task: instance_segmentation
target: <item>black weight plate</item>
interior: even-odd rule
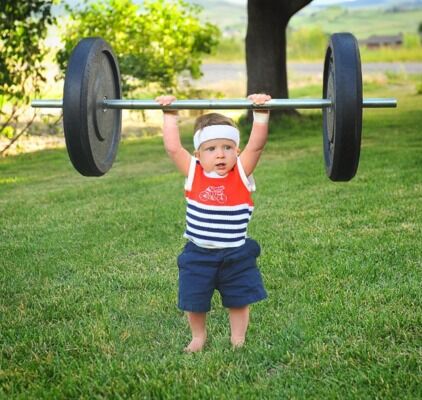
[[[333,107],[323,109],[323,143],[325,164],[327,176],[334,181],[350,181],[355,175],[359,164],[362,122],[362,80],[360,55],[357,41],[351,33],[337,33],[332,35],[326,52],[324,66],[323,98],[331,99]]]
[[[111,168],[116,155],[121,133],[121,110],[103,109],[101,105],[104,98],[115,99],[121,99],[120,76],[117,60],[110,46],[102,38],[87,38],[81,40],[72,52],[66,71],[63,98],[63,120],[66,143],[70,159],[75,168],[84,176],[100,176],[104,174]]]

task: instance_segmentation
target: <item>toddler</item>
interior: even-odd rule
[[[187,204],[185,237],[188,241],[178,258],[179,276],[179,292],[178,307],[186,312],[192,335],[192,340],[184,351],[195,352],[202,350],[206,341],[206,313],[211,309],[211,299],[215,288],[219,291],[222,298],[223,307],[228,308],[231,333],[231,342],[234,347],[241,347],[244,343],[249,320],[249,305],[267,297],[256,261],[261,252],[257,242],[247,237],[247,228],[254,206],[251,196],[256,187],[252,175],[267,141],[268,130],[269,110],[254,111],[254,120],[249,140],[243,151],[239,150],[240,134],[233,121],[224,115],[213,113],[202,115],[196,120],[194,130],[194,157],[181,144],[178,126],[178,111],[164,110],[163,121],[163,140],[166,151],[178,169],[185,177],[185,193]],[[253,94],[247,98],[258,104],[263,104],[272,98],[264,94]],[[175,96],[159,96],[155,100],[162,105],[168,105],[175,100]]]

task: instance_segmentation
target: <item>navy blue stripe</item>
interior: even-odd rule
[[[242,229],[226,229],[212,228],[201,226],[195,225],[187,221],[187,225],[192,228],[195,229],[208,232],[220,233],[235,234],[237,233],[242,234],[246,234],[246,228]]]
[[[237,225],[249,222],[249,218],[238,220],[221,220],[209,219],[198,217],[187,212],[187,216],[196,221],[208,223],[220,224],[229,225]]]
[[[229,215],[227,216],[246,214],[247,212],[250,216],[253,212],[251,211],[247,208],[231,211],[223,211],[209,210],[198,207],[191,204],[188,204],[188,209],[191,209],[200,212],[204,214],[223,215]]]
[[[187,235],[195,237],[199,239],[202,239],[215,242],[235,242],[241,240],[245,238],[245,236],[242,236],[234,238],[217,238],[206,236],[195,234],[191,232],[188,230],[185,232]]]

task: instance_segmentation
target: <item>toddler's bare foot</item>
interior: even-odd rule
[[[239,348],[243,347],[243,346],[245,342],[245,337],[231,337],[231,341],[233,348]]]
[[[202,350],[205,344],[206,340],[206,336],[202,337],[197,337],[193,338],[189,345],[183,350],[188,353],[198,352]]]

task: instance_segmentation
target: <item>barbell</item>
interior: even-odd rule
[[[359,164],[362,123],[362,108],[397,107],[397,100],[392,98],[362,98],[362,80],[360,56],[357,40],[351,33],[335,33],[330,38],[325,55],[323,79],[323,99],[273,99],[263,105],[257,105],[245,99],[205,100],[178,100],[166,106],[161,105],[153,100],[129,100],[121,99],[121,90],[119,66],[115,55],[110,45],[101,38],[86,38],[81,40],[73,50],[66,69],[63,93],[63,100],[32,100],[32,107],[63,109],[63,122],[66,145],[71,162],[78,172],[85,176],[103,176],[111,167],[115,158],[121,134],[122,109],[140,109],[169,110],[192,109],[265,109],[273,110],[288,109],[323,109],[323,146],[326,174],[332,181],[348,181],[355,176]]]

